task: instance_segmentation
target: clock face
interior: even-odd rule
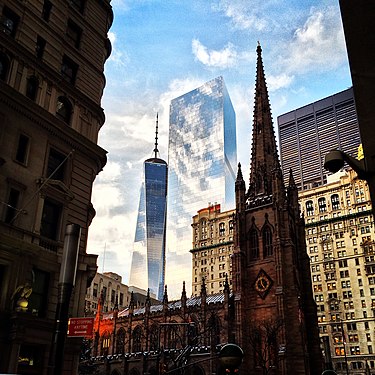
[[[269,285],[269,281],[266,277],[262,276],[259,276],[257,280],[255,286],[256,290],[258,291],[262,291],[262,292],[268,289]]]
[[[264,270],[260,270],[260,271],[255,281],[254,286],[255,289],[258,293],[261,298],[264,299],[267,295],[269,291],[272,286],[272,279],[266,274]]]

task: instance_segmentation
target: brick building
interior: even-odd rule
[[[86,290],[96,272],[96,255],[86,254],[88,228],[95,214],[91,201],[92,183],[106,163],[106,151],[97,145],[98,133],[105,120],[101,100],[105,79],[102,68],[112,49],[107,34],[113,18],[110,1],[53,1],[46,0],[24,1],[18,0],[0,0],[0,258],[0,373],[47,374],[58,299],[58,284],[66,224],[78,224],[81,228],[78,265],[74,292],[71,301],[69,313],[73,317],[83,316]],[[70,339],[65,346],[65,374],[75,374],[77,370],[81,339]]]

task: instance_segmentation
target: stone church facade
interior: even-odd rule
[[[238,345],[244,350],[244,359],[239,373],[264,374],[300,374],[317,375],[322,373],[322,358],[319,339],[316,306],[313,298],[309,262],[305,242],[304,221],[299,212],[297,189],[291,172],[287,187],[285,186],[278,157],[264,72],[260,46],[258,45],[250,182],[247,190],[239,164],[235,188],[236,202],[232,264],[232,291],[226,281],[223,293],[207,295],[203,279],[200,296],[187,299],[184,288],[181,300],[169,304],[165,292],[163,304],[156,306],[147,306],[143,309],[134,310],[131,303],[129,309],[97,317],[94,347],[96,361],[107,368],[107,374],[177,373],[182,368],[184,373],[205,374],[222,373],[217,364],[217,355],[221,345],[230,342]]]

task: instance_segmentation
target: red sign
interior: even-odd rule
[[[92,317],[88,317],[86,318],[71,318],[69,319],[67,336],[70,337],[91,337],[93,333],[94,318]]]

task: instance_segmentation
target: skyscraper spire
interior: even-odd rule
[[[278,160],[276,143],[266,82],[265,77],[262,59],[262,50],[258,41],[257,52],[257,65],[253,122],[252,142],[251,165],[249,192],[249,199],[254,198],[258,196],[272,195],[272,172],[276,167],[280,165]]]
[[[155,140],[155,147],[153,151],[155,155],[155,157],[156,159],[159,152],[158,147],[158,114],[157,112],[156,119],[156,123]]]

